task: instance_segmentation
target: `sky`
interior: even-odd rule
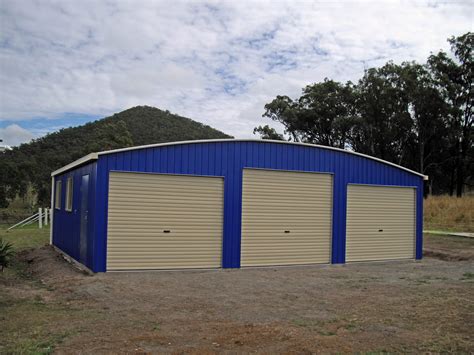
[[[303,87],[327,78],[343,82],[356,81],[363,75],[364,69],[382,65],[390,60],[398,63],[414,60],[423,63],[431,52],[449,51],[448,37],[473,31],[474,1],[337,1],[333,0],[315,1],[162,1],[140,0],[127,1],[69,0],[56,1],[0,0],[0,137],[4,144],[14,146],[64,127],[80,125],[138,105],[154,106],[204,123],[239,138],[251,138],[254,126],[269,124],[282,131],[281,127],[262,116],[265,105],[278,95],[299,96]]]

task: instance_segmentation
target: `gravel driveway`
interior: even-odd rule
[[[367,352],[474,352],[474,265],[473,260],[442,260],[435,258],[425,258],[422,262],[407,261],[364,263],[341,265],[261,268],[234,270],[134,272],[97,274],[93,276],[84,275],[73,268],[47,246],[24,254],[22,258],[28,263],[33,280],[40,280],[42,286],[35,287],[31,282],[7,285],[5,294],[37,299],[51,309],[50,317],[41,317],[40,326],[63,336],[54,349],[59,352],[83,352],[194,353],[199,354],[228,352],[290,353]]]

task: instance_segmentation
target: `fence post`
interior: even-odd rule
[[[42,226],[43,219],[42,214],[42,208],[39,208],[38,211],[38,215],[39,219],[38,217],[39,227],[41,230]]]
[[[44,217],[44,225],[47,226],[48,226],[48,212],[49,212],[48,208],[45,208]]]

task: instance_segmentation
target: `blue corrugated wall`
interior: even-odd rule
[[[126,171],[224,176],[224,215],[223,268],[240,268],[241,205],[242,185],[242,169],[246,167],[303,171],[326,172],[334,174],[333,223],[332,263],[345,263],[346,202],[347,184],[351,183],[408,186],[417,187],[417,214],[416,259],[422,258],[422,218],[423,182],[421,177],[387,164],[352,154],[328,149],[300,145],[269,142],[234,141],[224,142],[200,142],[185,144],[172,145],[99,155],[97,167],[95,218],[95,233],[92,269],[97,272],[106,271],[106,245],[108,190],[108,177],[110,171]],[[72,243],[67,250],[61,248],[73,256],[77,254]],[[72,223],[70,227],[64,226],[64,232],[74,234]],[[56,221],[65,215],[64,211],[54,223],[56,231]]]
[[[96,192],[95,188],[97,163],[95,162],[80,167],[55,177],[54,182],[62,180],[61,210],[53,209],[53,244],[76,260],[87,266],[88,268],[93,270],[97,269],[93,262],[94,251],[98,249],[94,248],[95,236],[96,217],[95,200]],[[81,184],[82,176],[89,174],[88,222],[87,227],[88,231],[87,246],[87,255],[86,259],[81,259],[80,254],[80,222],[81,200]],[[73,178],[73,203],[71,212],[65,211],[66,182],[69,176]]]

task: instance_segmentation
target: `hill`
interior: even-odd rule
[[[9,201],[18,196],[23,197],[31,187],[38,197],[38,203],[45,205],[49,204],[50,194],[50,173],[55,170],[83,156],[93,152],[121,148],[131,146],[176,141],[205,139],[228,138],[232,137],[211,127],[184,117],[152,107],[144,106],[137,106],[108,117],[80,126],[62,129],[0,154],[0,207],[7,207]]]

